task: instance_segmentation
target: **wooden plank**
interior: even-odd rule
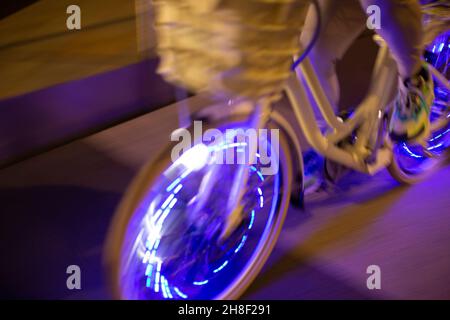
[[[149,2],[116,0],[81,0],[76,2],[81,10],[81,31],[71,31],[66,28],[67,7],[74,2],[67,0],[41,0],[1,20],[0,26],[0,166],[4,165],[69,141],[84,135],[91,134],[106,127],[167,105],[174,101],[175,92],[173,87],[156,74],[158,59],[152,55],[153,42]]]
[[[0,75],[2,79],[0,83],[0,99],[15,96],[40,89],[60,83],[83,78],[96,74],[119,68],[140,61],[143,56],[137,51],[135,8],[134,1],[112,0],[80,0],[76,3],[81,9],[81,30],[68,30],[66,26],[66,20],[68,16],[65,9],[74,2],[67,0],[42,0],[0,21]]]

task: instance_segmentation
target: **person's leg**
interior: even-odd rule
[[[321,34],[317,42],[313,48],[309,56],[318,76],[324,90],[331,103],[337,107],[339,100],[339,93],[340,89],[335,67],[336,61],[342,58],[351,45],[365,28],[366,22],[366,17],[357,0],[320,0],[322,24]],[[313,36],[316,24],[316,16],[314,8],[311,7],[308,13],[305,26],[301,36],[301,42],[305,46],[309,43]]]
[[[337,60],[341,59],[352,44],[364,29],[366,20],[365,14],[357,0],[319,0],[321,11],[322,28],[319,38],[308,57],[309,57],[313,65],[323,89],[332,105],[337,109],[340,95],[340,88],[336,70],[336,64]],[[314,150],[308,149],[305,145],[304,162],[305,169],[304,176],[305,193],[314,192],[323,185],[325,178],[323,175],[323,159]],[[314,34],[316,26],[316,14],[314,8],[311,7],[308,13],[305,26],[301,35],[301,41],[304,47],[309,44]],[[316,105],[314,105],[317,119],[320,127],[326,128],[326,125]],[[335,180],[340,176],[342,170],[336,167],[337,170],[329,171],[329,175]]]
[[[423,32],[421,8],[418,0],[360,0],[364,9],[371,5],[377,5],[381,12],[381,29],[376,31],[385,39],[396,62],[400,76],[399,87],[399,93],[394,103],[394,111],[389,128],[391,138],[396,141],[416,142],[425,145],[426,139],[429,135],[430,125],[429,114],[434,98],[434,89],[432,76],[422,61],[424,32]]]
[[[379,6],[381,13],[381,29],[375,31],[381,35],[388,45],[393,56],[397,63],[400,76],[404,79],[411,77],[418,73],[421,68],[421,58],[423,51],[423,38],[422,17],[421,8],[418,0],[360,0],[365,12],[369,6],[374,5]]]

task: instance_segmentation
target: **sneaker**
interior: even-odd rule
[[[400,81],[399,93],[395,101],[394,110],[390,123],[389,130],[391,139],[396,142],[416,142],[422,144],[429,135],[430,127],[429,115],[431,106],[434,100],[434,84],[431,74],[424,64],[421,70],[414,78],[410,78],[404,81]]]

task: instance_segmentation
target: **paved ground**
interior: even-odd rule
[[[450,298],[450,199],[448,195],[450,184],[450,168],[446,167],[425,182],[412,187],[401,187],[384,171],[371,179],[354,173],[345,180],[342,191],[319,201],[310,199],[304,212],[290,210],[280,239],[268,265],[243,298],[280,299],[350,298],[363,299]],[[126,186],[141,165],[168,141],[169,134],[176,126],[176,107],[170,106],[6,168],[0,171],[0,254],[2,258],[2,267],[0,271],[0,297],[35,298],[110,298],[101,268],[101,253],[108,222]],[[66,266],[77,263],[82,269],[82,290],[75,293],[66,289]],[[382,274],[382,290],[372,292],[366,288],[366,268],[371,264],[380,265]],[[194,99],[193,104],[199,106],[202,102]]]

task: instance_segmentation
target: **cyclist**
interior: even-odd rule
[[[342,57],[351,45],[366,27],[367,18],[366,13],[369,6],[379,6],[381,22],[381,28],[375,31],[386,41],[397,64],[399,75],[399,92],[394,103],[394,111],[389,128],[391,137],[397,141],[410,141],[420,142],[428,136],[429,120],[429,110],[434,99],[433,80],[421,59],[423,52],[423,34],[421,9],[418,0],[319,0],[322,20],[322,30],[317,42],[311,52],[310,57],[325,91],[331,102],[337,106],[339,99],[339,85],[335,67],[336,61]],[[311,40],[316,24],[316,15],[311,8],[307,17],[304,31],[301,36],[301,40],[305,45]]]
[[[160,32],[159,48],[162,61],[158,71],[170,81],[189,87],[194,90],[208,86],[219,93],[225,88],[243,92],[255,96],[273,91],[280,85],[279,79],[285,78],[291,61],[290,48],[297,46],[291,40],[297,40],[296,17],[287,19],[284,32],[274,37],[264,33],[264,28],[270,28],[274,26],[279,30],[283,29],[277,12],[268,12],[271,3],[289,3],[292,12],[299,10],[305,2],[301,0],[289,2],[282,0],[225,1],[217,0],[158,0],[168,4],[172,10],[160,15],[160,20],[168,26],[167,32]],[[367,16],[365,12],[369,6],[376,5],[381,11],[381,28],[377,32],[385,39],[397,63],[400,77],[398,95],[395,101],[395,108],[390,125],[390,132],[392,139],[419,142],[428,136],[429,124],[429,109],[434,98],[433,82],[421,59],[423,51],[422,41],[423,37],[421,8],[417,0],[317,0],[320,2],[322,22],[321,34],[310,55],[322,85],[331,101],[336,105],[339,99],[339,87],[335,70],[336,60],[340,59],[366,26]],[[316,26],[316,15],[311,7],[300,39],[305,45],[310,42]],[[318,156],[312,152],[310,161],[306,160],[305,167],[312,161],[314,169],[309,170],[315,186],[320,185],[320,179],[315,179],[316,172],[320,165],[316,160]],[[240,19],[251,24],[259,23],[263,27],[246,34],[235,23]],[[328,174],[334,181],[339,178],[342,166],[337,166],[332,170],[328,169]],[[195,21],[197,12],[206,13],[210,19]],[[179,33],[169,33],[170,29],[178,24],[182,26]],[[277,54],[266,55],[276,51],[287,52],[286,57]],[[214,75],[217,71],[221,80],[217,86]],[[215,7],[221,7],[222,11],[214,13]],[[192,26],[191,30],[184,26]]]

